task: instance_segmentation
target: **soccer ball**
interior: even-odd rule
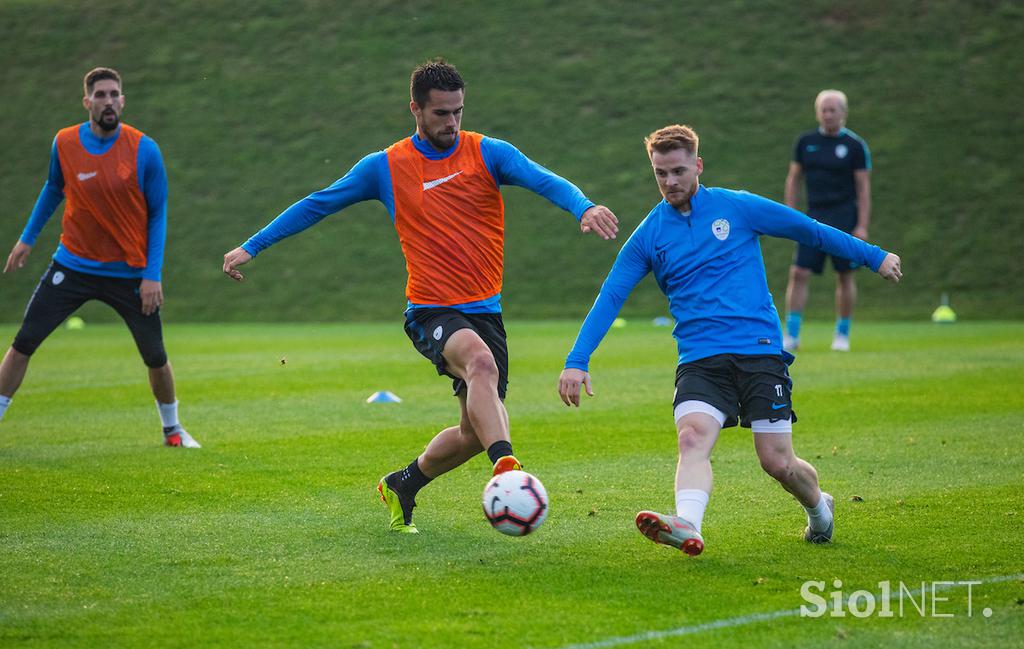
[[[538,528],[547,518],[548,498],[545,488],[537,478],[525,471],[507,471],[492,478],[485,487],[483,494],[483,510],[487,519],[495,529],[504,534],[512,536],[525,536]]]

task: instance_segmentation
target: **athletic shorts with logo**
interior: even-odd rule
[[[446,363],[442,353],[447,340],[457,331],[463,329],[470,329],[477,333],[492,352],[498,371],[498,394],[501,399],[505,398],[508,381],[508,358],[506,334],[500,313],[484,313],[476,314],[464,313],[452,308],[442,307],[407,309],[406,314],[405,332],[419,352],[434,364],[439,375],[446,375],[452,378],[454,395],[458,395],[467,389],[464,381],[447,370]]]
[[[792,409],[792,381],[788,373],[787,362],[793,356],[767,355],[749,355],[721,354],[678,365],[676,373],[676,390],[672,408],[685,401],[695,400],[710,404],[727,415],[723,428],[739,425],[750,428],[752,421],[767,420],[773,422],[792,418],[792,423],[797,421],[796,413]]]
[[[793,265],[810,270],[815,274],[822,274],[826,256],[831,257],[833,269],[837,272],[855,271],[860,265],[846,258],[832,256],[819,249],[801,244],[797,244]],[[821,223],[829,225],[849,234],[853,231],[857,224],[857,207],[855,203],[844,203],[822,208],[813,207],[808,209],[808,215]]]
[[[151,368],[161,367],[168,362],[162,338],[162,327],[158,309],[148,316],[143,315],[139,279],[108,277],[84,273],[67,268],[56,262],[51,262],[36,288],[28,304],[22,325],[15,337],[12,347],[21,354],[32,355],[44,340],[69,316],[86,302],[94,299],[108,304],[122,317],[131,332],[144,363]]]

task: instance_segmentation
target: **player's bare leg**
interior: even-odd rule
[[[792,433],[753,433],[755,449],[763,469],[774,478],[790,493],[797,499],[807,512],[809,523],[805,538],[815,543],[826,542],[831,539],[833,524],[833,509],[832,498],[820,490],[817,473],[813,466],[795,455],[792,444]],[[808,530],[814,538],[807,538]]]
[[[522,468],[512,453],[508,414],[498,392],[499,371],[491,350],[474,330],[462,329],[454,333],[447,341],[443,353],[449,371],[462,379],[466,384],[466,414],[480,444],[494,465],[494,474]]]
[[[836,313],[839,318],[851,319],[857,297],[857,287],[855,279],[855,273],[852,271],[837,272],[837,282],[835,298]]]
[[[166,404],[174,403],[176,401],[173,371],[170,362],[168,362],[161,367],[155,368],[148,368],[148,376],[150,385],[154,396],[158,402]]]
[[[19,388],[26,373],[30,357],[17,351],[12,346],[8,350],[0,366],[0,396],[11,398]]]
[[[390,512],[390,530],[403,533],[418,533],[412,517],[416,494],[434,478],[459,466],[486,448],[497,468],[519,468],[519,463],[512,455],[507,411],[498,395],[499,372],[491,351],[477,333],[468,329],[461,329],[450,336],[443,351],[447,369],[466,383],[466,389],[459,397],[461,413],[460,424],[443,430],[432,439],[423,453],[406,468],[384,476],[378,484],[378,490]]]
[[[714,416],[701,412],[692,412],[679,418],[677,422],[677,434],[679,454],[675,479],[676,515],[672,516],[650,511],[641,511],[636,518],[636,524],[640,532],[654,542],[675,547],[692,556],[700,554],[704,548],[704,542],[700,532],[704,512],[712,489],[713,477],[710,456],[721,429],[721,424]]]
[[[175,394],[175,388],[173,371],[169,361],[162,366],[148,369],[149,382],[154,396],[157,402],[157,407],[163,424],[164,442],[167,446],[187,448],[201,448],[200,444],[182,427],[178,419],[177,409],[178,405]]]
[[[681,417],[677,423],[677,434],[679,454],[675,480],[675,491],[686,489],[698,489],[710,495],[712,489],[713,477],[710,456],[721,428],[715,418],[707,414],[696,412]]]
[[[837,272],[835,304],[837,319],[836,330],[831,348],[835,351],[849,351],[850,347],[849,335],[850,321],[857,297],[857,289],[854,271]]]
[[[481,452],[483,448],[477,434],[470,421],[467,409],[467,399],[465,394],[459,394],[461,412],[460,425],[447,428],[436,435],[427,446],[424,452],[418,458],[419,467],[424,474],[432,479],[459,466]]]
[[[17,351],[11,346],[0,364],[0,420],[2,420],[7,408],[10,404],[11,400],[21,384],[26,373],[30,357]]]
[[[813,506],[818,502],[820,495],[817,473],[813,466],[796,456],[793,449],[791,433],[755,433],[753,437],[757,454],[763,470],[774,478],[804,506]]]
[[[464,380],[466,384],[466,413],[480,443],[484,449],[497,441],[510,441],[508,414],[498,394],[498,369],[491,351],[477,333],[469,329],[462,329],[451,335],[446,344],[443,353],[449,371]]]
[[[786,294],[787,331],[784,336],[783,345],[787,351],[796,351],[799,347],[799,321],[802,317],[802,313],[807,302],[811,272],[809,269],[791,264]],[[798,319],[796,323],[789,322],[794,316]]]

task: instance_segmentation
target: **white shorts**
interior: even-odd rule
[[[674,418],[677,423],[684,416],[694,413],[702,413],[713,417],[720,427],[725,424],[726,414],[714,406],[705,402],[697,400],[687,400],[678,404],[674,410]],[[767,419],[751,420],[751,429],[753,433],[781,433],[785,434],[792,433],[792,423],[791,419],[771,421]]]

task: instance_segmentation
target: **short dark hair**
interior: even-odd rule
[[[435,89],[445,91],[456,91],[465,89],[465,84],[461,76],[455,67],[442,58],[438,57],[427,61],[416,67],[411,76],[410,83],[410,93],[412,101],[422,108],[429,99],[430,90]]]
[[[649,156],[656,151],[663,154],[678,149],[682,149],[695,156],[698,154],[699,139],[696,133],[690,126],[676,124],[661,128],[651,133],[644,140]]]
[[[98,67],[91,70],[85,75],[83,84],[86,97],[91,95],[94,86],[97,81],[109,79],[116,81],[120,87],[122,83],[119,73],[115,69],[104,67]]]

